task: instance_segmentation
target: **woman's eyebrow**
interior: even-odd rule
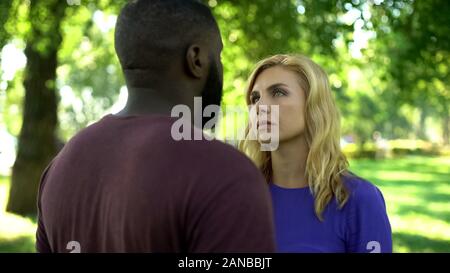
[[[276,83],[271,85],[267,88],[265,89],[268,90],[273,90],[274,88],[281,87],[289,87],[289,86],[283,83]],[[250,96],[251,95],[255,93],[259,93],[259,91],[257,90],[253,90],[250,92]]]
[[[271,90],[278,87],[289,87],[289,86],[283,83],[277,83],[270,85],[267,89],[267,90]]]

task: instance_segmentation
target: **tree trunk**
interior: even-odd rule
[[[426,108],[428,106],[423,106],[421,110],[419,126],[417,134],[419,139],[426,140],[428,139],[426,133],[426,120],[428,116],[428,112]]]
[[[25,93],[23,113],[23,123],[19,137],[17,157],[13,167],[10,193],[6,211],[26,216],[36,214],[36,197],[41,174],[50,161],[55,156],[57,149],[56,135],[57,121],[57,104],[56,85],[57,54],[62,40],[60,30],[60,25],[64,15],[66,1],[54,0],[31,1],[29,17],[31,24],[31,30],[28,37],[25,52],[27,59],[24,82]]]
[[[443,119],[443,141],[444,145],[450,145],[450,116],[447,110],[447,114]]]

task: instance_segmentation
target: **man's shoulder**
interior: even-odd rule
[[[246,169],[251,168],[252,170],[256,170],[256,168],[249,158],[230,144],[221,141],[216,139],[207,140],[207,139],[200,140],[184,140],[179,142],[179,153],[184,152],[192,156],[193,159],[204,161],[203,164],[210,165],[215,165],[220,164],[224,170],[234,170],[239,172],[240,169]]]
[[[157,159],[160,163],[180,167],[184,165],[191,168],[201,167],[205,170],[214,169],[220,173],[233,171],[239,174],[259,172],[250,159],[231,145],[206,135],[201,129],[195,128],[192,124],[190,135],[187,139],[180,139],[174,135],[173,125],[177,119],[169,116],[127,117],[117,117],[109,115],[83,129],[78,133],[66,144],[65,152],[79,154],[84,150],[110,150],[109,146],[115,145],[116,150],[120,150],[144,160],[152,161]]]
[[[140,135],[146,135],[150,132],[153,132],[155,136],[165,137],[160,133],[169,131],[172,121],[174,120],[169,117],[157,115],[153,116],[136,116],[124,117],[116,116],[109,114],[90,124],[75,134],[68,142],[68,144],[73,144],[81,142],[90,142],[96,139],[119,138],[123,138],[127,136]]]

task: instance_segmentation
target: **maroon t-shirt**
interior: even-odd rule
[[[215,140],[189,140],[175,141],[171,136],[171,125],[177,119],[159,115],[120,117],[109,115],[83,130],[70,140],[45,171],[42,177],[38,200],[39,215],[36,248],[40,252],[274,252],[274,235],[270,194],[261,174],[249,160],[231,146]]]

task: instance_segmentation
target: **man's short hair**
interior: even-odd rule
[[[217,24],[209,8],[198,1],[192,0],[133,0],[126,4],[119,16],[116,24],[115,37],[115,48],[123,70],[156,70],[161,71],[168,67],[171,61],[177,58],[182,57],[187,46],[194,41],[211,39],[213,33],[218,33],[218,29]]]

